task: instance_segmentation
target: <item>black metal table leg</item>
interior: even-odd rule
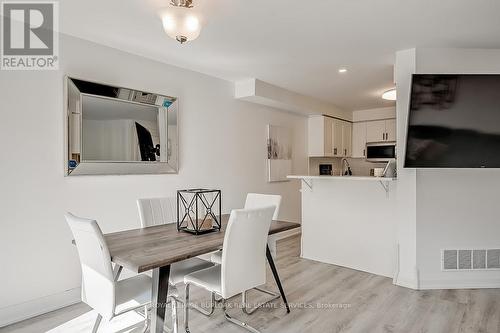
[[[283,289],[281,283],[272,255],[268,245],[266,247],[266,255],[276,283],[280,292],[282,298],[287,310],[287,313],[290,313],[290,308]]]
[[[152,302],[151,319],[150,333],[163,333],[168,292],[170,269],[170,264],[153,270]]]

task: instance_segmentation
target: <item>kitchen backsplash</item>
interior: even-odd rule
[[[375,168],[383,168],[386,166],[386,162],[380,163],[368,162],[363,158],[346,158],[350,166],[354,176],[370,176],[370,169]],[[309,160],[309,175],[319,175],[319,164],[332,164],[334,175],[340,175],[341,169],[341,158],[310,157]]]

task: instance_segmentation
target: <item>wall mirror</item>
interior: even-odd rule
[[[178,173],[178,132],[177,128],[178,106],[178,98],[124,88],[67,77],[66,81],[67,113],[67,128],[68,132],[67,145],[66,175],[104,175]]]

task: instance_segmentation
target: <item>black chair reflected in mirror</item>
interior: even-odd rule
[[[160,156],[160,146],[158,143],[155,147],[150,131],[143,126],[136,122],[135,122],[138,139],[141,157],[141,161],[156,161],[156,156]]]

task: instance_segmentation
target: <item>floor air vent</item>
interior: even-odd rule
[[[442,269],[446,271],[452,270],[496,270],[500,269],[500,249],[461,249],[455,250],[447,249],[442,251]]]

